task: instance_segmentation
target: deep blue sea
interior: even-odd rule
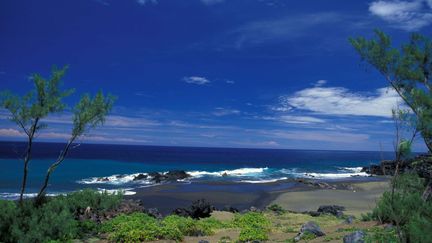
[[[127,194],[133,194],[135,188],[154,186],[159,186],[148,180],[133,181],[134,177],[140,173],[157,172],[163,173],[172,170],[185,170],[193,177],[178,183],[190,183],[208,181],[225,181],[244,184],[252,184],[270,182],[299,177],[330,180],[346,179],[355,176],[365,176],[360,167],[378,163],[381,159],[393,159],[393,153],[389,152],[332,151],[310,150],[250,149],[226,148],[209,148],[111,145],[81,144],[73,149],[66,160],[62,163],[54,173],[49,188],[49,194],[57,194],[87,188],[92,188],[102,190],[126,190]],[[14,142],[0,142],[0,198],[13,199],[17,197],[22,177],[23,164],[22,157],[26,144]],[[29,166],[29,179],[27,195],[30,196],[37,191],[49,166],[53,162],[64,144],[48,143],[35,143],[33,150],[33,156]],[[103,182],[99,178],[108,178]]]

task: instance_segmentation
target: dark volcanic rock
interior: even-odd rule
[[[360,231],[356,231],[348,235],[345,235],[343,239],[343,242],[346,243],[364,243],[365,234],[364,231],[358,230]]]
[[[154,172],[148,173],[148,176],[152,179],[150,180],[156,183],[166,182],[170,181],[170,182],[174,181],[181,180],[191,177],[192,176],[188,174],[184,171],[180,170],[173,170],[175,171],[170,171],[164,174],[156,172]]]
[[[420,155],[413,158],[407,159],[400,162],[399,169],[401,173],[408,172],[413,172],[417,173],[420,177],[425,178],[429,181],[432,177],[432,155],[428,154]],[[393,160],[384,160],[378,165],[373,165],[363,168],[362,171],[372,175],[394,175],[397,163]]]
[[[307,214],[313,217],[317,217],[321,215],[322,214],[316,211],[305,211],[301,213],[306,214]]]
[[[322,236],[326,235],[325,234],[315,222],[311,221],[307,222],[308,223],[303,224],[300,230],[300,231],[294,239],[296,241],[300,241],[305,233],[307,232],[313,234],[318,237]]]
[[[177,209],[173,210],[172,214],[175,215],[181,216],[184,217],[190,217],[190,211],[188,209],[182,208],[175,208]]]
[[[350,215],[344,220],[344,223],[348,224],[352,224],[354,222],[355,218],[354,216]]]
[[[318,208],[317,212],[323,214],[329,214],[333,215],[337,217],[339,217],[343,216],[343,212],[341,212],[345,210],[345,207],[336,205],[323,205]]]
[[[240,211],[236,208],[228,205],[224,207],[221,211],[225,211],[235,213],[239,212]]]
[[[191,217],[196,219],[199,218],[205,218],[210,217],[211,213],[212,213],[214,208],[210,203],[203,199],[199,199],[199,200],[193,202],[190,209],[190,213]]]
[[[153,217],[157,219],[162,219],[163,217],[162,215],[157,208],[148,208],[150,209],[145,209],[144,212],[148,215]]]
[[[148,177],[146,174],[142,174],[142,173],[134,177],[133,181],[141,180],[149,178]]]
[[[210,203],[203,199],[199,199],[199,200],[193,202],[191,206],[188,208],[179,208],[175,209],[172,213],[173,214],[185,217],[190,217],[195,219],[204,218],[210,217],[212,212],[213,212],[214,208]]]
[[[163,176],[167,177],[165,178],[170,181],[181,180],[191,177],[191,176],[184,171],[180,170],[173,170],[175,171],[170,171]]]

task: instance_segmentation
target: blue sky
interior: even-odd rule
[[[95,130],[81,138],[79,142],[190,146],[366,150],[391,150],[394,136],[394,128],[390,118],[392,109],[397,103],[397,97],[380,75],[367,65],[363,64],[347,40],[351,36],[372,36],[374,28],[380,28],[392,36],[396,44],[407,40],[410,32],[418,32],[430,36],[432,32],[432,0],[398,1],[357,1],[335,0],[326,1],[234,0],[59,0],[37,1],[5,0],[0,2],[0,88],[22,93],[31,88],[30,74],[37,73],[48,76],[52,65],[70,65],[63,86],[76,88],[75,94],[65,100],[71,105],[85,92],[94,93],[101,89],[119,97],[104,127]],[[70,131],[70,115],[66,109],[66,113],[50,116],[46,121],[50,125],[38,137],[38,141],[65,141]],[[7,119],[9,113],[0,109],[0,140],[24,140],[23,133]],[[416,150],[425,149],[419,140]]]

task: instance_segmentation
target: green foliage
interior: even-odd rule
[[[275,212],[275,213],[280,215],[286,212],[286,210],[281,207],[281,206],[277,204],[274,204],[270,205],[267,209],[271,211]]]
[[[232,239],[228,236],[224,236],[220,238],[218,242],[219,243],[231,243],[232,241]]]
[[[268,239],[268,231],[264,230],[263,228],[257,227],[258,228],[250,227],[245,227],[247,228],[242,228],[240,232],[239,239],[240,242],[248,242],[256,240],[263,241],[264,241]]]
[[[268,240],[268,234],[270,230],[271,226],[271,222],[261,213],[255,212],[249,212],[242,215],[237,213],[233,221],[233,226],[241,228],[239,239],[239,241],[244,242],[255,240]]]
[[[85,233],[91,233],[97,231],[97,226],[95,223],[88,221],[79,222],[75,220],[75,215],[78,210],[89,206],[102,212],[116,206],[120,203],[121,195],[113,195],[101,194],[95,191],[87,190],[86,191],[76,192],[69,195],[47,198],[44,204],[36,206],[32,200],[25,200],[20,208],[16,202],[0,200],[0,242],[44,242],[52,240],[56,240],[65,241],[79,236]]]
[[[37,74],[32,75],[33,82],[35,87],[33,90],[21,97],[13,94],[7,91],[1,94],[2,99],[1,106],[11,112],[11,120],[18,124],[27,133],[31,133],[32,128],[27,127],[35,123],[35,120],[45,118],[49,113],[61,112],[66,107],[62,100],[64,98],[70,95],[74,90],[61,90],[62,79],[67,69],[67,65],[61,69],[53,68],[51,76],[49,79],[44,79],[41,75]],[[46,126],[35,125],[34,130],[36,131]]]
[[[415,114],[417,127],[421,134],[430,152],[432,152],[432,54],[432,41],[425,36],[417,34],[413,34],[409,42],[398,49],[392,47],[391,38],[380,30],[375,30],[376,39],[368,40],[362,37],[356,38],[351,38],[350,42],[360,55],[363,60],[369,63],[374,67],[386,78],[389,83],[397,92],[411,110]]]
[[[72,132],[72,136],[80,136],[88,130],[97,126],[101,124],[105,121],[106,116],[111,109],[113,105],[115,98],[114,96],[109,95],[105,97],[102,92],[98,92],[95,97],[91,98],[88,94],[85,94],[74,108],[73,124],[74,126]]]
[[[154,218],[143,213],[135,213],[128,215],[121,215],[113,219],[102,224],[101,228],[101,232],[109,233],[110,240],[121,242],[130,242],[149,241],[161,239],[180,241],[182,240],[184,236],[208,235],[213,234],[214,229],[223,227],[225,225],[216,219],[195,220],[191,218],[187,218],[174,215],[167,216],[163,220],[159,221]]]
[[[99,192],[89,189],[84,190],[75,192],[69,194],[65,196],[58,196],[57,199],[64,198],[67,202],[71,211],[75,211],[78,209],[85,209],[88,207],[92,208],[92,210],[97,211],[106,211],[117,207],[120,203],[123,197],[121,193],[114,194],[110,194],[106,192]]]
[[[374,227],[366,230],[365,242],[370,243],[382,242],[383,243],[394,243],[399,242],[399,240],[397,236],[396,230],[391,228],[387,229],[380,227]],[[419,241],[412,241],[415,242],[421,242]]]
[[[423,179],[414,174],[403,174],[393,181],[395,188],[394,195],[390,192],[385,192],[378,202],[376,207],[373,211],[371,215],[373,219],[378,220],[383,223],[391,223],[399,227],[400,229],[402,240],[405,240],[413,242],[422,242],[421,239],[432,239],[432,201],[423,201],[421,197],[424,189],[425,188]]]

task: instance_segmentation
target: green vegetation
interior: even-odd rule
[[[64,196],[59,196],[51,198],[46,198],[46,201],[41,205],[37,205],[31,200],[24,200],[20,207],[16,202],[10,201],[0,200],[0,242],[46,242],[52,240],[59,240],[64,241],[82,236],[86,233],[92,233],[96,231],[98,226],[93,222],[87,221],[80,222],[75,219],[78,212],[82,209],[89,207],[101,213],[105,212],[118,206],[122,197],[121,195],[110,195],[89,190],[77,192]]]
[[[233,225],[241,229],[239,239],[240,242],[247,242],[255,240],[268,240],[268,234],[271,228],[271,223],[267,217],[266,218],[264,214],[256,212],[250,212],[245,214],[236,214],[233,220]]]
[[[281,207],[281,206],[277,204],[273,204],[268,207],[267,208],[267,209],[276,213],[277,214],[282,214],[286,212],[286,210]]]
[[[67,106],[62,100],[73,93],[73,90],[61,90],[62,79],[68,67],[60,69],[54,67],[50,78],[46,79],[38,74],[33,74],[34,89],[23,96],[16,95],[7,91],[1,93],[0,108],[7,109],[10,113],[10,119],[20,127],[27,137],[27,148],[24,154],[24,169],[22,183],[20,193],[20,203],[23,203],[23,195],[26,189],[28,173],[28,168],[31,158],[33,142],[42,129],[46,128],[47,124],[43,123],[43,119],[52,114],[62,112]],[[111,109],[114,101],[114,97],[110,95],[106,97],[100,92],[93,98],[87,94],[84,94],[72,111],[73,115],[72,119],[73,126],[69,140],[65,145],[56,161],[49,167],[43,183],[37,197],[37,200],[42,200],[49,182],[50,176],[59,165],[63,162],[76,139],[96,126],[103,124],[106,116]]]
[[[376,39],[368,40],[362,37],[356,38],[351,38],[350,42],[360,55],[362,59],[369,63],[381,73],[392,88],[396,91],[413,113],[415,115],[417,127],[420,132],[429,151],[432,152],[432,41],[428,38],[419,34],[412,34],[410,41],[399,49],[392,47],[391,38],[380,30],[375,30]]]
[[[400,241],[419,242],[424,242],[432,237],[432,202],[422,200],[422,193],[425,187],[425,183],[424,179],[420,178],[415,174],[403,174],[393,181],[395,190],[393,196],[391,192],[385,192],[370,216],[370,218],[380,221],[382,223],[392,223],[397,230]]]

